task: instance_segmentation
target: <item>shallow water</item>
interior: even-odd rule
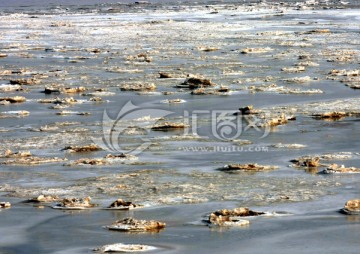
[[[349,158],[324,160],[325,164],[337,163],[360,168],[359,114],[360,110],[359,90],[347,87],[345,79],[359,76],[330,76],[332,69],[357,70],[360,58],[358,33],[360,26],[356,8],[295,10],[295,6],[270,6],[212,2],[210,7],[194,3],[154,1],[149,5],[124,5],[110,4],[96,5],[99,0],[74,7],[62,1],[54,3],[62,6],[55,9],[48,5],[39,8],[36,0],[25,7],[15,1],[6,6],[1,5],[0,30],[0,52],[8,55],[0,59],[1,71],[27,69],[22,74],[0,75],[0,84],[8,84],[12,79],[34,77],[40,80],[40,84],[22,85],[23,91],[0,92],[0,97],[25,96],[27,102],[0,106],[0,151],[28,151],[41,158],[53,157],[66,158],[66,161],[36,165],[0,164],[0,201],[10,201],[13,208],[0,211],[1,230],[0,253],[91,253],[94,247],[117,242],[157,245],[163,253],[227,253],[239,251],[247,253],[303,253],[304,249],[318,253],[358,253],[359,216],[345,216],[337,212],[348,199],[359,198],[359,174],[339,175],[317,175],[322,168],[305,169],[291,166],[290,160],[306,155],[347,154]],[[118,161],[96,166],[72,164],[82,158],[102,158],[111,152],[106,150],[87,153],[71,153],[61,150],[67,146],[88,144],[102,137],[104,128],[122,129],[130,126],[142,126],[148,135],[120,135],[121,149],[127,151],[141,144],[145,137],[150,146],[133,160]],[[248,104],[269,114],[275,115],[283,113],[296,116],[296,120],[273,128],[246,128],[249,122],[240,117],[241,133],[233,139],[224,140],[212,114],[223,111],[230,115]],[[98,210],[72,212],[34,207],[21,201],[42,194],[54,194],[63,197],[90,197],[103,208],[119,197],[148,207],[131,212]],[[260,211],[282,211],[292,215],[253,219],[248,227],[236,229],[208,228],[200,223],[204,215],[219,209],[247,206]],[[169,227],[157,234],[129,234],[109,231],[101,227],[128,216],[165,221]],[[201,75],[212,80],[215,84],[228,86],[233,92],[226,95],[192,95],[189,90],[176,88],[189,74]],[[274,171],[251,173],[243,172],[232,174],[217,170],[229,163],[255,163],[263,165],[274,165],[280,168]],[[145,117],[166,109],[165,121],[188,122],[190,129],[160,132],[149,129],[157,119]],[[102,122],[104,110],[114,119],[129,100],[137,107],[138,119]],[[91,95],[73,94],[43,94],[43,89],[52,84],[62,84],[66,87],[84,86]],[[273,84],[291,91],[320,89],[323,93],[307,94],[283,94],[284,90],[252,92],[250,88]],[[352,116],[333,121],[315,120],[311,114],[328,111],[353,112]],[[156,83],[155,93],[120,91],[121,85],[137,83]],[[297,58],[302,55],[311,55],[309,60],[320,65],[306,67],[305,71],[297,73],[281,71],[304,61]],[[63,109],[50,109],[53,104],[37,100],[74,97],[78,102]],[[246,47],[267,49],[262,53],[240,54]],[[10,117],[9,111],[29,110],[30,116]],[[273,147],[277,144],[303,144],[304,148],[294,149]],[[287,79],[309,76],[312,80],[304,83],[291,83]],[[163,104],[164,99],[185,99],[182,104]],[[314,29],[329,29],[330,33],[303,34]],[[160,79],[159,72],[171,73],[176,78]],[[102,102],[88,101],[93,96],[102,97]],[[70,115],[56,115],[62,110],[72,111]],[[201,50],[208,47],[219,49],[208,52]],[[140,54],[150,57],[151,61],[144,61]],[[95,93],[100,88],[111,94]],[[90,115],[73,115],[84,111]],[[11,160],[2,156],[1,163]]]

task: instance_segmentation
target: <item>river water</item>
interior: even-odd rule
[[[308,251],[319,253],[357,253],[359,248],[359,217],[337,213],[347,200],[360,196],[359,174],[343,174],[325,175],[318,173],[332,163],[359,168],[360,103],[359,90],[348,86],[359,84],[359,35],[360,21],[357,2],[301,5],[287,0],[284,4],[229,1],[154,1],[137,5],[131,1],[76,1],[26,1],[0,2],[0,54],[5,54],[0,60],[0,97],[24,96],[27,101],[20,103],[1,103],[0,108],[0,151],[29,151],[34,156],[43,159],[59,158],[51,163],[20,164],[17,158],[0,157],[0,201],[11,202],[12,208],[0,210],[0,253],[91,253],[95,247],[118,242],[158,246],[156,252],[171,253],[289,253],[302,253]],[[278,215],[252,218],[249,226],[237,228],[208,227],[202,223],[204,216],[219,209],[245,207]],[[22,202],[42,194],[64,197],[91,197],[97,208],[81,211],[62,211]],[[132,234],[109,231],[102,227],[129,216],[141,219],[151,219],[167,222],[167,228],[159,233]],[[210,79],[215,85],[207,95],[194,95],[190,89],[177,87],[190,75]],[[255,163],[279,167],[271,171],[229,173],[221,170],[226,164]],[[100,210],[118,198],[145,205],[143,209],[128,211],[114,211]],[[319,156],[323,166],[314,168],[294,167],[290,161],[305,155]],[[101,145],[102,151],[74,153],[62,150],[68,146],[92,144]],[[187,128],[168,131],[153,131],[152,126],[165,122],[186,123]],[[312,115],[331,111],[345,112],[348,116],[332,121],[315,119]],[[84,87],[84,92],[44,94],[44,88],[51,87]],[[282,114],[297,119],[274,127],[263,125],[266,120]],[[261,113],[248,118],[234,115],[238,108],[251,105]],[[140,84],[154,84],[156,89],[141,91],[125,91],[127,87],[134,87]],[[107,154],[131,153],[130,158],[114,160],[103,159]],[[81,158],[104,160],[100,166],[78,163]],[[10,80],[35,79],[35,84],[10,85]],[[172,78],[160,78],[159,73],[168,73]],[[231,91],[222,93],[215,89],[226,87]],[[260,52],[244,53],[249,48]],[[172,99],[182,103],[169,103]]]

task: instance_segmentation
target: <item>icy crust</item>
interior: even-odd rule
[[[279,178],[275,175],[258,173],[255,180],[253,174],[232,174],[231,177],[226,173],[216,171],[209,173],[197,171],[189,173],[182,173],[172,169],[159,170],[142,170],[132,173],[117,173],[113,174],[87,178],[77,180],[75,184],[68,184],[66,191],[62,186],[40,187],[24,187],[8,184],[1,185],[0,191],[9,193],[9,196],[21,198],[30,198],[41,194],[71,197],[81,197],[85,193],[90,196],[105,195],[111,197],[117,197],[121,191],[121,198],[127,202],[131,201],[134,205],[141,204],[146,206],[155,206],[183,204],[194,204],[215,201],[241,201],[246,200],[248,205],[257,205],[274,204],[286,202],[299,202],[317,199],[322,196],[332,194],[331,188],[339,186],[339,183],[334,178],[311,178],[298,176],[297,178]],[[8,174],[8,177],[14,178],[17,174]],[[41,175],[36,175],[32,177],[38,178]],[[256,191],[249,191],[249,189],[256,189]],[[175,179],[169,182],[169,178]],[[139,196],[139,193],[147,194]]]

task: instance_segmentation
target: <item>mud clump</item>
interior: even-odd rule
[[[248,216],[257,216],[265,214],[264,212],[259,212],[253,211],[246,207],[239,207],[241,208],[236,208],[232,210],[224,209],[216,211],[211,214],[213,214],[217,216],[237,216],[241,217]]]
[[[77,87],[63,87],[59,85],[51,85],[53,86],[45,87],[43,93],[47,94],[58,93],[67,93],[65,94],[78,93],[85,92],[86,90],[86,88],[81,86]]]
[[[303,76],[305,77],[297,77],[286,79],[284,79],[285,82],[292,83],[307,83],[312,81],[315,79],[312,79],[312,78],[308,76]]]
[[[0,86],[0,92],[8,92],[19,91],[23,91],[23,88],[19,85],[13,85],[3,84],[1,85]]]
[[[328,34],[332,32],[328,29],[315,29],[313,30],[309,30],[311,31],[304,32],[304,34]]]
[[[346,167],[343,165],[340,166],[336,164],[333,164],[331,165],[321,172],[320,173],[325,174],[329,174],[346,173],[360,173],[360,168],[350,167]]]
[[[108,154],[103,158],[107,159],[111,159],[116,160],[116,159],[125,160],[133,160],[138,158],[134,155],[123,153],[119,153],[121,154]]]
[[[129,61],[144,62],[148,63],[152,62],[153,59],[146,53],[142,53],[138,54],[134,56],[128,56],[124,59],[127,61]]]
[[[161,103],[172,104],[178,104],[185,103],[186,101],[182,99],[178,99],[180,98],[176,99],[172,99],[162,100]]]
[[[41,157],[32,156],[28,156],[26,157],[22,157],[14,159],[7,160],[1,163],[1,164],[8,165],[35,165],[49,163],[53,163],[65,161],[67,160],[66,158],[62,159],[62,158],[55,157],[51,158]]]
[[[33,155],[29,152],[31,151],[23,151],[13,152],[9,149],[7,149],[4,153],[3,157],[10,158],[14,158],[29,157]]]
[[[61,150],[66,151],[67,151],[71,153],[87,152],[91,152],[103,150],[101,148],[96,145],[92,144],[88,145],[82,146],[68,146]]]
[[[50,87],[45,87],[44,91],[43,92],[43,93],[48,94],[57,93],[61,93],[61,89],[57,86],[48,86]]]
[[[254,109],[252,105],[247,105],[249,106],[244,106],[246,107],[239,108],[239,112],[235,112],[234,115],[245,115],[258,114],[259,112],[259,111]]]
[[[210,225],[223,226],[246,226],[250,224],[251,223],[247,220],[243,219],[235,218],[228,216],[216,216],[212,214],[209,219],[209,223]]]
[[[127,244],[117,243],[115,244],[105,245],[99,248],[94,249],[94,251],[102,253],[117,253],[136,252],[141,252],[152,251],[158,248],[151,246],[147,245],[133,244]]]
[[[143,128],[136,126],[130,126],[128,127],[120,133],[123,135],[146,135],[147,133],[147,131]]]
[[[201,78],[197,77],[189,77],[191,78],[187,78],[184,82],[177,86],[180,88],[187,88],[191,90],[200,88],[216,86],[216,84],[212,83],[210,79]]]
[[[309,168],[316,167],[320,166],[320,157],[319,157],[304,156],[297,159],[291,160],[291,161],[295,166],[300,167],[307,167]]]
[[[89,197],[85,197],[87,198],[66,198],[64,199],[59,203],[52,207],[52,208],[59,209],[79,210],[96,207],[95,206],[97,205],[91,203],[91,198]]]
[[[2,76],[15,74],[15,72],[14,74],[12,70],[0,70],[0,75]],[[20,74],[19,72],[18,74]]]
[[[329,72],[329,74],[332,76],[348,76],[353,77],[360,76],[360,70],[348,70],[344,69],[340,70],[336,69],[334,69]]]
[[[153,232],[158,232],[166,227],[166,223],[161,222],[152,220],[148,221],[144,220],[138,220],[130,217],[122,220],[119,220],[109,226],[105,226],[110,230],[126,231],[131,232],[144,232],[148,231]]]
[[[38,80],[34,78],[31,78],[27,79],[19,79],[9,80],[10,84],[15,85],[33,85],[40,84],[40,80]]]
[[[80,102],[72,97],[66,98],[61,98],[55,97],[57,98],[45,99],[41,99],[37,101],[40,103],[49,103],[63,105],[70,105],[75,104]]]
[[[360,84],[346,84],[346,86],[350,87],[348,88],[356,89],[360,89]]]
[[[307,69],[303,66],[298,66],[294,67],[285,67],[280,70],[286,72],[291,73],[297,73],[305,71]]]
[[[106,160],[102,159],[103,158],[98,159],[82,158],[81,158],[70,164],[70,166],[77,165],[107,165]]]
[[[115,201],[106,208],[108,209],[112,209],[117,210],[115,209],[122,210],[128,210],[138,208],[144,207],[142,205],[138,205],[133,203],[129,201],[125,201],[122,199],[118,199]]]
[[[278,86],[275,84],[262,84],[264,85],[256,86],[252,85],[247,87],[248,90],[253,93],[258,92],[267,92],[271,93],[288,94],[295,94],[293,95],[300,94],[310,94],[308,95],[315,94],[320,94],[324,93],[322,90],[318,89],[307,89],[291,88],[282,86]]]
[[[188,127],[190,126],[183,123],[165,122],[160,124],[159,124],[152,127],[151,130],[156,131],[170,131],[174,130],[183,129]]]
[[[220,50],[218,49],[220,48],[212,47],[198,47],[198,50],[206,52],[212,52]]]
[[[95,102],[103,102],[103,99],[100,97],[92,97],[88,99],[90,100],[88,101]]]
[[[91,113],[89,112],[80,112],[74,111],[62,110],[64,111],[57,112],[56,115],[66,116],[68,115],[72,115],[87,116],[91,115]]]
[[[294,143],[295,144],[290,144],[276,143],[278,144],[274,144],[270,145],[270,147],[277,148],[295,149],[301,149],[307,147],[307,146],[302,144],[298,144]]]
[[[9,202],[0,202],[0,209],[4,209],[9,208],[11,207],[11,203]]]
[[[333,111],[335,112],[330,112],[315,114],[312,115],[313,118],[320,120],[338,120],[345,117],[350,116],[350,114],[345,112],[341,112]]]
[[[222,86],[218,87],[220,88],[214,89],[210,89],[203,87],[195,89],[190,93],[193,95],[228,95],[231,91],[228,87]]]
[[[12,97],[0,97],[0,103],[5,103],[3,104],[12,103],[21,103],[26,101],[26,98],[22,96],[16,96]]]
[[[220,171],[229,172],[243,172],[243,171],[247,172],[251,172],[266,171],[278,169],[278,167],[276,166],[260,165],[256,163],[250,163],[248,164],[229,164],[219,169]]]
[[[159,74],[159,78],[164,79],[169,78],[173,78],[173,76],[172,75],[168,73],[160,72]]]
[[[122,91],[142,91],[140,92],[152,91],[156,90],[156,85],[152,83],[148,83],[142,84],[143,83],[140,83],[136,84],[126,84],[121,86],[120,89]]]
[[[62,92],[65,93],[78,93],[85,92],[86,90],[86,88],[81,86],[79,87],[67,87],[62,89]]]
[[[40,195],[37,197],[35,197],[27,200],[26,202],[31,203],[49,203],[58,201],[62,200],[57,196],[55,195]]]
[[[265,124],[264,122],[263,127],[270,126],[270,127],[274,127],[279,125],[283,125],[288,123],[288,121],[292,121],[297,119],[293,116],[288,117],[283,113],[279,116],[277,116],[265,121]]]
[[[136,160],[139,158],[135,156],[130,154],[119,153],[121,154],[109,154],[107,155],[103,158],[82,158],[75,161],[69,164],[68,165],[68,166],[81,165],[94,165],[92,166],[105,165],[112,164],[118,162],[122,162],[130,160]]]
[[[12,111],[4,112],[0,113],[0,118],[16,118],[25,117],[30,115],[30,113],[31,112],[22,110],[20,111]],[[1,102],[0,104],[1,106]]]
[[[241,53],[244,54],[249,54],[254,53],[252,54],[264,53],[274,50],[270,48],[246,48],[242,50]]]
[[[353,199],[355,200],[350,200],[346,202],[344,208],[341,209],[340,212],[345,213],[343,214],[354,215],[360,215],[360,199]]]
[[[257,216],[265,214],[264,212],[259,212],[253,211],[248,208],[244,207],[239,207],[241,208],[236,208],[231,210],[225,209],[219,210],[211,213],[209,216],[208,220],[206,221],[205,222],[211,225],[224,226],[244,226],[249,224],[248,220],[239,219],[239,217],[244,217]]]

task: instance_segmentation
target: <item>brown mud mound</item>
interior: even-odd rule
[[[137,244],[129,244],[117,243],[115,244],[105,245],[99,248],[94,249],[94,251],[101,253],[125,253],[130,252],[143,252],[156,250],[157,248],[153,246]]]
[[[11,203],[7,202],[0,202],[0,209],[10,208],[11,207]]]
[[[295,166],[300,167],[316,167],[320,166],[320,158],[318,157],[304,156],[297,159],[292,160],[289,162],[292,162]]]
[[[26,202],[31,203],[47,203],[56,202],[61,200],[58,196],[54,195],[39,195],[38,197],[34,197],[27,200]]]
[[[31,151],[22,151],[14,152],[9,149],[7,149],[4,153],[4,155],[0,157],[11,158],[16,158],[29,157],[33,155],[29,152]]]
[[[163,122],[165,123],[158,124],[152,127],[151,130],[158,131],[169,131],[179,129],[183,129],[189,127],[189,126],[183,123],[167,122]]]
[[[219,210],[211,213],[209,216],[208,220],[205,220],[205,222],[211,225],[224,226],[245,226],[249,224],[248,220],[241,219],[238,217],[246,217],[257,216],[265,214],[264,212],[259,212],[253,211],[246,207],[239,207],[241,208],[236,208],[231,210],[225,209]]]
[[[249,105],[244,107],[239,108],[239,112],[235,112],[234,115],[245,115],[258,114],[259,112],[259,110],[254,109],[253,105]]]
[[[360,168],[352,167],[346,167],[343,165],[340,166],[336,164],[333,164],[331,165],[321,172],[320,173],[324,174],[328,174],[349,173],[360,173]]]
[[[187,78],[184,82],[177,86],[177,87],[182,88],[187,88],[192,90],[195,89],[207,87],[216,86],[216,84],[212,83],[210,79],[201,78],[197,77],[189,77],[191,78]]]
[[[64,199],[59,203],[52,207],[52,208],[56,209],[73,210],[81,210],[95,207],[96,205],[91,203],[91,198],[89,197],[85,197],[87,198],[66,198]]]
[[[61,150],[67,151],[72,153],[85,152],[89,152],[98,151],[102,149],[96,145],[92,144],[88,144],[90,145],[78,146],[68,146]]]
[[[228,95],[232,92],[231,91],[228,87],[222,86],[218,87],[220,88],[212,89],[205,88],[203,87],[195,89],[190,93],[193,95]]]
[[[312,117],[316,118],[314,119],[325,120],[338,120],[347,116],[350,116],[350,114],[346,112],[341,112],[335,111],[333,112],[329,112],[313,114]]]
[[[166,224],[162,222],[152,220],[148,221],[144,220],[139,220],[129,217],[131,218],[124,218],[126,219],[116,221],[116,222],[109,226],[105,226],[110,230],[126,231],[133,232],[146,232],[144,231],[158,232],[166,227]]]
[[[22,96],[16,96],[12,97],[0,97],[0,104],[3,103],[3,104],[10,103],[21,103],[26,101],[26,98]]]
[[[35,165],[39,164],[52,163],[65,161],[68,159],[64,158],[64,159],[56,157],[51,158],[49,157],[41,157],[29,156],[27,157],[22,157],[14,159],[11,159],[4,161],[1,163],[0,164],[11,165]]]
[[[105,209],[122,210],[127,210],[132,209],[144,207],[141,205],[135,204],[129,201],[125,201],[122,199],[118,199],[111,204]]]
[[[342,213],[350,215],[360,215],[360,199],[353,199],[355,200],[350,200],[346,202],[345,206],[339,211]]]
[[[10,84],[15,85],[33,85],[40,84],[40,80],[38,80],[34,78],[31,78],[27,79],[20,79],[10,80]]]
[[[82,158],[72,162],[66,165],[68,166],[81,165],[95,165],[93,166],[102,165],[110,165],[116,163],[122,163],[128,161],[133,161],[138,159],[139,158],[135,156],[130,154],[121,153],[119,154],[109,154],[105,156],[102,158]]]
[[[142,91],[140,92],[148,91],[152,91],[156,90],[156,85],[151,83],[147,84],[147,83],[144,84],[140,83],[138,84],[126,84],[121,86],[120,89],[122,91]]]
[[[247,164],[230,164],[226,165],[222,168],[218,169],[221,171],[234,173],[237,172],[244,172],[242,171],[251,172],[266,171],[278,169],[278,167],[277,166],[261,165],[260,165],[256,163],[251,163]]]

